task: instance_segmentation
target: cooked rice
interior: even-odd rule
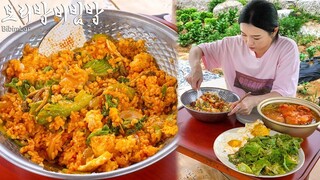
[[[49,163],[60,166],[59,172],[69,173],[86,172],[84,173],[112,171],[119,168],[126,167],[143,160],[157,153],[163,146],[167,139],[176,135],[178,130],[176,119],[177,109],[176,78],[159,69],[154,59],[147,51],[143,40],[136,41],[130,38],[121,38],[117,41],[104,35],[96,35],[82,47],[72,51],[64,50],[47,57],[38,53],[38,49],[26,45],[21,60],[14,59],[8,62],[8,66],[5,72],[8,83],[16,77],[19,81],[15,84],[21,88],[28,81],[27,92],[25,99],[14,88],[9,87],[7,92],[0,98],[0,125],[6,135],[20,146],[20,152],[34,162],[42,166]],[[101,75],[95,75],[93,68],[84,68],[85,64],[94,60],[105,60],[106,58],[111,67]],[[127,79],[128,82],[119,82],[120,79]],[[72,112],[67,112],[69,107]]]

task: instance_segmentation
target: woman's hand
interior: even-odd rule
[[[245,115],[249,115],[254,107],[255,107],[262,101],[268,98],[277,97],[281,96],[282,95],[277,92],[272,92],[262,95],[250,95],[246,97],[240,102],[238,101],[231,104],[231,109],[232,109],[228,114],[229,116],[235,113],[237,113]]]
[[[198,68],[194,70],[191,71],[185,78],[187,82],[191,85],[192,89],[199,89],[201,85],[201,84],[203,81],[203,73],[201,67],[198,70]]]
[[[191,69],[191,71],[185,78],[189,84],[190,84],[193,89],[199,89],[203,80],[203,74],[201,65],[202,51],[199,47],[195,46],[193,47],[192,47],[189,53],[189,62]]]
[[[256,106],[256,97],[254,96],[249,96],[245,98],[240,102],[238,101],[231,104],[231,112],[227,115],[233,115],[231,114],[237,113],[245,115],[249,115],[254,107]]]

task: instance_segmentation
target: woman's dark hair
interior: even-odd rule
[[[244,23],[251,24],[270,33],[274,32],[275,28],[279,27],[278,14],[276,8],[272,3],[265,0],[253,0],[247,4],[242,10],[239,17],[238,22],[239,23]],[[275,37],[277,40],[279,31],[278,31]]]

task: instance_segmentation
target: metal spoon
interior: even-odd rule
[[[203,94],[200,88],[198,89],[197,90],[197,99],[199,99]]]

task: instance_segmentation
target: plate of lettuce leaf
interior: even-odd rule
[[[257,136],[246,139],[246,143],[234,153],[230,153],[230,151],[226,151],[226,141],[229,141],[231,134],[241,136],[239,133],[239,128],[233,128],[219,135],[216,139],[213,146],[214,151],[217,157],[223,164],[240,173],[250,176],[265,178],[276,178],[286,176],[296,172],[303,166],[305,159],[304,153],[301,147],[300,147],[303,140],[302,138],[294,137],[286,134],[282,134],[272,130],[270,130],[270,135],[266,136]]]

